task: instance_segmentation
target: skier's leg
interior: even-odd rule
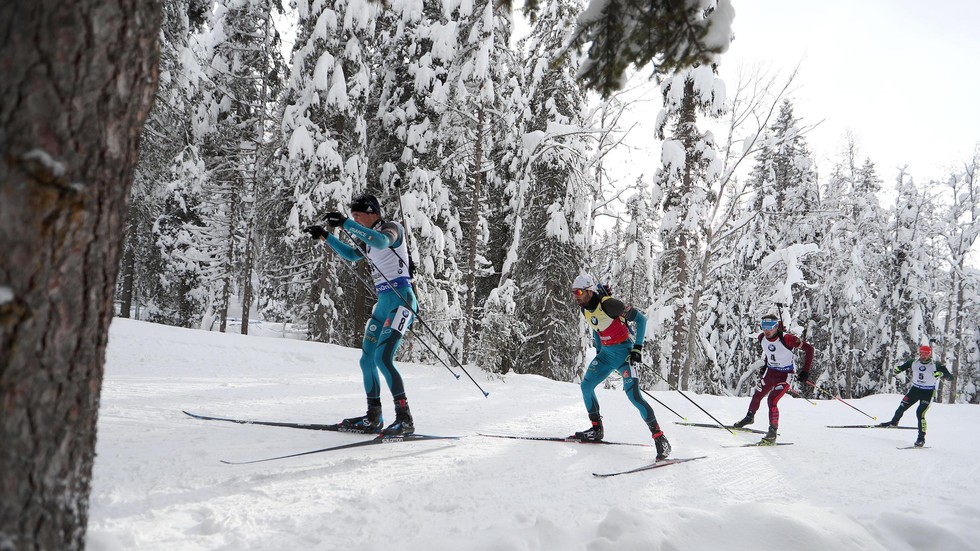
[[[595,388],[606,379],[616,367],[622,363],[622,359],[611,346],[604,346],[597,354],[588,367],[580,385],[585,405],[590,416],[599,414],[599,405],[595,392]]]
[[[375,354],[382,327],[384,322],[375,317],[378,309],[376,304],[375,311],[369,319],[366,325],[364,337],[362,341],[362,352],[359,363],[362,373],[364,387],[369,403],[376,401],[380,406],[380,391],[378,371],[375,361]]]
[[[412,311],[405,307],[403,302],[394,291],[385,292],[380,296],[376,312],[384,316],[384,321],[380,330],[372,359],[374,363],[384,376],[393,397],[396,401],[405,399],[405,391],[402,378],[394,363],[394,358],[403,336],[410,326],[414,318],[414,311],[417,307],[415,296],[411,289],[403,289],[397,291],[413,306]]]
[[[769,417],[770,429],[773,427],[778,427],[779,421],[778,401],[788,392],[789,385],[786,381],[786,374],[781,374],[774,377],[774,383],[772,390],[769,394],[768,399]],[[781,377],[781,381],[775,382]]]

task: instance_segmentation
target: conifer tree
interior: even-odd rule
[[[622,86],[627,69],[634,64],[637,68],[652,65],[655,75],[665,75],[697,65],[706,65],[717,62],[717,55],[727,50],[731,37],[731,27],[734,11],[729,0],[685,0],[664,2],[638,3],[621,0],[598,1],[593,0],[573,32],[570,41],[575,47],[590,44],[587,58],[578,71],[586,86],[607,97]],[[532,0],[527,9],[532,10],[540,0]]]
[[[821,240],[821,252],[815,263],[816,281],[821,283],[822,290],[814,294],[813,321],[807,339],[824,356],[834,360],[826,363],[826,373],[820,377],[830,383],[830,391],[848,397],[860,397],[875,391],[882,379],[882,373],[871,359],[884,352],[873,347],[881,344],[877,337],[879,326],[876,295],[881,283],[879,275],[883,270],[885,245],[882,232],[887,226],[887,216],[876,198],[882,184],[871,161],[867,159],[861,167],[856,164],[857,150],[853,141],[849,141],[843,158],[835,167],[827,183],[826,222]]]
[[[299,32],[292,56],[292,66],[282,124],[285,143],[285,182],[292,186],[292,201],[281,248],[294,251],[294,256],[284,255],[278,277],[283,280],[305,283],[311,271],[312,280],[308,287],[309,309],[305,313],[310,337],[316,340],[356,346],[360,342],[373,288],[366,288],[367,270],[365,262],[352,267],[336,255],[324,253],[320,245],[311,248],[299,231],[307,225],[322,224],[322,216],[328,211],[345,211],[354,194],[365,191],[380,195],[380,190],[367,187],[367,128],[365,120],[371,84],[368,56],[370,38],[374,35],[378,5],[361,0],[336,0],[332,2],[298,2]],[[310,261],[319,262],[319,268],[310,271]]]
[[[668,379],[670,383],[685,388],[689,385],[692,365],[704,365],[698,354],[700,325],[698,318],[699,305],[695,299],[700,296],[700,284],[695,278],[705,240],[707,215],[706,206],[714,201],[712,183],[718,177],[720,166],[716,152],[713,134],[698,129],[698,114],[713,116],[720,114],[724,104],[723,89],[717,85],[713,68],[703,66],[698,68],[681,72],[663,84],[665,106],[658,119],[658,138],[667,138],[666,127],[670,123],[670,139],[664,140],[662,157],[663,167],[658,170],[654,182],[663,195],[663,216],[661,234],[664,250],[661,265],[664,301],[672,310],[672,321],[665,344],[664,358],[669,366]]]
[[[517,157],[516,148],[519,142],[510,109],[519,85],[515,76],[516,61],[510,56],[509,41],[512,23],[509,7],[490,0],[479,0],[454,6],[451,16],[456,22],[456,54],[446,70],[446,106],[437,131],[439,136],[436,154],[442,159],[442,181],[448,191],[450,204],[459,211],[460,259],[465,265],[463,326],[462,333],[464,358],[468,357],[478,331],[478,313],[491,290],[498,282],[493,265],[503,261],[506,240],[498,232],[509,231],[500,224],[499,205],[506,204],[504,190],[512,177],[513,163]]]
[[[463,245],[462,240],[459,203],[442,174],[440,122],[446,110],[450,88],[447,83],[448,67],[455,56],[456,48],[445,40],[452,23],[443,13],[443,3],[433,0],[428,0],[419,5],[410,1],[394,1],[379,17],[378,45],[375,49],[376,82],[368,111],[369,156],[369,178],[388,190],[390,204],[398,206],[397,217],[404,224],[409,237],[408,246],[414,267],[413,281],[424,317],[443,343],[452,349],[461,347],[461,341],[455,331],[462,316],[462,297],[456,292],[463,280],[462,266],[458,260]],[[427,351],[439,347],[432,341],[429,347],[415,347],[409,342],[401,352],[411,351],[415,360],[436,361]],[[422,339],[430,339],[428,332],[416,328]]]

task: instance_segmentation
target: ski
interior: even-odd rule
[[[794,445],[790,442],[778,442],[770,444],[769,443],[755,442],[756,443],[751,443],[739,445],[726,445],[721,447],[728,448],[753,447],[764,447],[779,446]]]
[[[480,436],[495,438],[526,440],[537,441],[562,442],[586,444],[611,445],[639,446],[640,447],[655,447],[655,444],[630,443],[624,442],[614,442],[602,440],[598,441],[584,441],[571,437],[549,437],[527,436],[501,435],[479,433]]]
[[[201,420],[207,420],[222,421],[240,424],[268,426],[292,428],[301,429],[352,433],[357,434],[377,434],[375,433],[368,433],[356,430],[346,429],[339,424],[318,424],[306,423],[284,422],[238,419],[197,414],[182,410],[183,413],[193,418]]]
[[[721,428],[738,431],[761,434],[766,434],[766,431],[756,429],[733,427],[735,426],[723,426],[716,424],[699,423],[679,422],[673,422],[679,425],[709,428],[716,428],[721,429]]]
[[[708,456],[700,456],[696,457],[675,459],[668,459],[660,460],[650,464],[640,467],[624,471],[609,473],[591,473],[598,478],[604,478],[646,471],[670,465],[692,461],[705,458]]]
[[[898,449],[928,449],[931,447],[927,446],[916,446],[912,445],[914,446],[898,447],[896,448]]]
[[[916,430],[918,427],[900,426],[887,426],[883,427],[878,425],[836,425],[832,426],[827,426],[827,428],[870,428],[893,429],[899,429]]]
[[[455,436],[439,436],[412,434],[413,435],[390,436],[378,436],[370,440],[362,441],[336,446],[303,452],[261,459],[246,461],[234,461],[220,460],[221,463],[232,465],[238,465],[258,463],[333,451],[375,445],[391,444],[416,441],[447,440],[456,440],[461,437]]]

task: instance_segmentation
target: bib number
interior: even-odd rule
[[[399,306],[396,312],[391,326],[393,330],[401,334],[403,334],[410,324],[414,315],[412,311],[404,306]]]

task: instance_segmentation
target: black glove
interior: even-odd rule
[[[642,345],[634,345],[629,354],[629,362],[632,364],[642,364]]]
[[[799,383],[801,389],[806,388],[809,375],[808,371],[802,371],[797,374],[797,380]]]
[[[326,239],[329,235],[327,231],[321,226],[317,225],[313,225],[305,228],[301,231],[310,234],[311,238],[317,239],[319,238]]]
[[[335,228],[343,225],[348,218],[344,215],[338,212],[330,212],[326,214],[326,219],[327,223],[331,228]]]
[[[767,365],[763,365],[759,370],[758,375],[759,379],[765,378],[764,377],[767,369]]]

